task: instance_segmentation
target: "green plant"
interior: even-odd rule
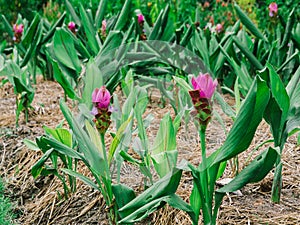
[[[15,223],[13,223],[14,215],[11,210],[12,210],[12,206],[9,198],[6,197],[4,193],[4,184],[2,179],[0,179],[0,224],[5,225],[11,225]]]
[[[36,179],[39,176],[46,176],[52,174],[56,176],[60,179],[63,184],[64,192],[64,196],[67,200],[71,192],[72,193],[76,191],[76,179],[72,176],[68,175],[67,178],[65,174],[60,172],[61,167],[76,171],[78,158],[73,158],[61,152],[61,148],[66,148],[70,151],[77,149],[77,143],[73,140],[72,135],[67,129],[62,128],[62,123],[54,129],[49,128],[45,126],[44,129],[46,134],[36,139],[36,143],[27,139],[24,139],[24,143],[28,146],[27,147],[35,151],[41,150],[44,155],[32,166],[31,171],[32,176]],[[53,165],[49,165],[47,161],[50,160]],[[60,165],[62,162],[62,166]]]

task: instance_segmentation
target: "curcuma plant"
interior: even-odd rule
[[[267,84],[259,76],[255,78],[237,116],[233,126],[228,135],[223,145],[217,150],[209,156],[206,155],[205,134],[205,130],[210,120],[211,110],[211,105],[210,98],[215,89],[216,83],[206,74],[192,79],[194,90],[181,78],[174,78],[181,87],[190,92],[196,111],[195,116],[199,129],[199,133],[201,141],[201,145],[202,159],[199,165],[195,166],[186,161],[181,162],[180,164],[165,176],[155,183],[144,192],[125,205],[120,209],[120,213],[125,216],[119,223],[131,223],[139,221],[144,218],[152,212],[167,203],[171,206],[187,212],[190,216],[194,224],[198,224],[200,213],[202,214],[204,224],[216,224],[218,212],[222,199],[226,192],[231,192],[239,189],[248,183],[256,182],[264,178],[271,169],[272,169],[278,155],[276,148],[269,148],[264,151],[258,156],[228,184],[220,189],[215,190],[215,185],[216,181],[223,173],[226,165],[226,161],[246,150],[249,146],[253,137],[257,127],[261,121],[270,96],[270,94]],[[175,194],[175,190],[179,183],[181,175],[183,170],[190,171],[193,177],[193,182],[194,186],[190,198],[190,204],[188,204]]]

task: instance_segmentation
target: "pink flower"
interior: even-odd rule
[[[106,88],[105,86],[102,86],[100,89],[98,88],[95,89],[92,94],[92,102],[94,103],[96,108],[101,109],[108,109],[110,102],[111,97],[110,93]],[[96,111],[94,110],[94,108],[92,112]]]
[[[71,32],[75,34],[77,32],[76,28],[76,24],[72,21],[68,23],[68,27]]]
[[[101,34],[104,38],[106,35],[106,30],[107,24],[106,20],[103,20],[102,23],[101,32]]]
[[[268,9],[269,7],[269,16],[272,17],[276,16],[276,15],[278,11],[278,7],[276,3],[274,2],[273,2],[269,5]]]
[[[201,72],[197,78],[193,77],[191,81],[192,83],[192,85],[195,90],[199,90],[200,94],[200,98],[205,98],[210,99],[212,96],[218,83],[216,79],[214,81],[211,76],[207,73],[203,74]]]
[[[218,23],[215,28],[215,29],[217,33],[221,33],[223,30],[223,25],[219,23]]]
[[[16,25],[18,24],[14,24],[13,27],[14,33],[17,34],[22,34],[24,30],[24,25],[22,24]]]
[[[144,16],[142,14],[138,14],[138,23],[140,24],[144,22]]]

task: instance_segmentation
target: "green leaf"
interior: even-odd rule
[[[98,149],[100,153],[102,158],[106,157],[105,156],[105,149],[102,148],[102,144],[99,133],[95,127],[93,127],[86,119],[85,123],[85,127],[89,136],[91,140],[95,145]]]
[[[99,87],[103,86],[103,77],[101,71],[96,64],[96,63],[93,58],[90,58],[88,63],[86,67],[86,73],[83,79],[84,79],[84,87],[82,95],[82,100],[81,102],[86,104],[86,105],[90,110],[92,107],[92,94],[96,87],[97,88],[101,88]]]
[[[85,131],[75,119],[70,111],[66,105],[63,101],[60,101],[60,107],[64,116],[65,117],[75,136],[78,142],[79,148],[79,149],[84,155],[84,159],[88,162],[87,166],[96,174],[100,175],[106,178],[110,179],[110,174],[108,166],[98,149],[95,145],[90,139],[88,135]]]
[[[56,30],[56,28],[62,26],[65,18],[66,16],[66,12],[63,12],[59,19],[54,23],[44,36],[41,42],[41,44],[44,44],[50,40],[54,34]]]
[[[69,11],[69,13],[70,13],[72,17],[75,22],[75,24],[77,24],[80,28],[81,24],[81,21],[78,15],[77,15],[73,6],[68,0],[65,0],[65,3],[67,11]]]
[[[27,48],[31,45],[33,41],[36,36],[37,30],[41,21],[40,17],[38,13],[36,13],[35,16],[32,21],[30,25],[26,30],[26,33],[24,35],[22,42],[21,42],[24,47]]]
[[[242,44],[240,40],[235,37],[233,37],[234,42],[247,58],[252,65],[255,66],[258,70],[262,70],[264,68],[263,66],[253,54],[254,53],[250,52],[248,48],[243,43]]]
[[[133,189],[126,186],[122,184],[115,184],[112,186],[112,190],[116,200],[117,206],[118,208],[122,208],[124,206],[129,202],[135,198],[136,196]]]
[[[36,142],[30,140],[26,138],[23,140],[23,142],[26,146],[28,148],[35,151],[41,150],[40,149],[36,143]]]
[[[77,55],[77,53],[74,46],[74,42],[70,34],[66,31],[60,28],[58,28],[55,33],[53,40],[53,49],[55,56],[59,62],[63,64],[65,66],[73,70],[78,74],[80,73],[81,69],[81,64]]]
[[[41,138],[42,141],[50,146],[56,151],[62,154],[70,157],[76,159],[80,159],[84,161],[83,155],[78,152],[75,150],[66,145],[59,141],[51,137],[48,137],[46,136]]]
[[[104,19],[105,11],[108,1],[109,0],[101,0],[100,2],[99,0],[99,4],[95,15],[95,26],[96,30],[98,30],[102,24],[102,20]]]
[[[139,221],[149,215],[149,214],[162,206],[161,203],[164,202],[167,196],[174,194],[180,181],[182,170],[174,169],[174,170],[161,179],[155,183],[145,191],[131,201],[121,208],[119,210],[120,215],[124,219],[119,222],[121,223],[134,222]]]
[[[116,135],[113,140],[110,147],[108,154],[108,165],[110,165],[116,150],[119,144],[122,143],[122,140],[125,135],[124,131],[125,131],[127,127],[130,123],[132,119],[132,117],[129,117],[120,127],[117,132]]]
[[[1,15],[2,19],[4,23],[5,29],[5,30],[9,35],[11,37],[15,36],[14,35],[13,28],[7,20],[5,16],[2,14]]]
[[[131,0],[126,0],[122,9],[119,15],[115,25],[114,28],[114,30],[119,31],[121,31],[125,26],[128,20],[131,8]]]
[[[68,130],[64,128],[60,128],[52,129],[45,126],[43,127],[47,134],[52,136],[57,140],[62,143],[68,146],[68,147],[72,147],[72,136]]]
[[[273,167],[276,160],[278,156],[278,152],[270,146],[269,149],[265,151],[258,156],[245,168],[228,184],[217,190],[216,189],[215,198],[215,202],[214,217],[216,220],[218,210],[221,204],[223,196],[227,193],[225,192],[231,192],[236,191],[240,189],[249,183],[257,182],[263,179],[269,172]]]
[[[46,161],[50,156],[53,153],[54,149],[49,149],[51,150],[46,151],[40,159],[32,166],[31,171],[32,176],[36,179],[41,173],[44,168],[44,165]]]
[[[279,48],[280,49],[284,48],[288,43],[290,39],[293,27],[295,23],[295,8],[293,8],[288,17],[287,26],[286,24],[284,31],[285,29],[285,31],[281,44]]]
[[[271,126],[272,133],[274,138],[275,146],[279,146],[285,143],[283,134],[289,110],[290,104],[290,99],[280,78],[273,67],[268,63],[267,64],[266,71],[262,71],[261,73],[268,73],[268,78],[270,82],[270,89],[272,94],[272,98],[270,100],[266,109],[264,117]]]
[[[70,175],[79,179],[86,184],[92,188],[93,188],[98,191],[101,191],[101,189],[91,180],[87,177],[75,171],[69,169],[63,168],[60,170],[64,172],[69,175]]]
[[[179,77],[173,76],[173,78],[176,82],[181,87],[187,92],[188,92],[193,89],[192,88],[184,79],[183,79]]]
[[[261,121],[266,107],[268,103],[270,95],[266,82],[262,81],[260,77],[257,77],[253,82],[252,86],[248,94],[244,100],[240,110],[228,135],[224,143],[220,149],[216,151],[213,157],[215,157],[213,163],[214,164],[224,161],[231,158],[247,149],[250,144],[252,140],[258,125]]]
[[[263,35],[251,20],[242,10],[235,2],[234,7],[235,9],[237,14],[241,21],[252,34],[256,36],[256,37],[265,41],[267,41],[266,37]]]
[[[83,6],[80,4],[79,8],[82,24],[82,25],[84,29],[87,40],[87,43],[90,48],[94,54],[95,55],[98,53],[99,49],[99,45],[96,38],[96,30],[88,16]]]
[[[59,67],[57,62],[53,60],[52,63],[54,78],[63,88],[66,95],[72,99],[79,99],[73,87],[65,75],[64,75]]]
[[[160,126],[152,147],[151,157],[155,168],[160,177],[164,176],[168,173],[176,166],[178,153],[176,149],[176,135],[174,129],[173,123],[169,113],[165,115],[161,121]]]

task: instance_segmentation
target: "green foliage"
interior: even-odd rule
[[[6,197],[4,193],[4,184],[2,179],[0,177],[0,224],[3,225],[11,225],[15,223],[13,223],[14,215],[12,212],[12,206],[9,198]]]

